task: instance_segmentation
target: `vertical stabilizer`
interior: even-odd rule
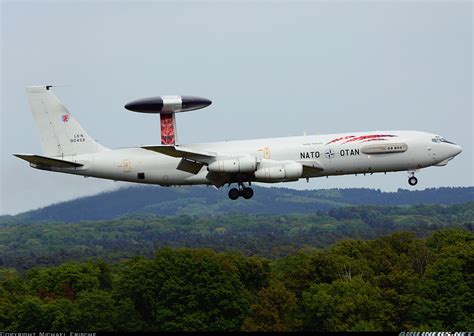
[[[91,138],[50,89],[50,86],[30,86],[26,91],[32,112],[40,132],[40,136],[43,150],[46,156],[59,157],[99,152],[107,149]]]

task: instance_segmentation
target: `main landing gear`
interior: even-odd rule
[[[243,183],[239,183],[237,188],[231,188],[228,193],[228,195],[231,200],[235,200],[239,198],[241,196],[246,199],[251,199],[254,193],[252,188],[243,186]]]
[[[414,176],[415,172],[409,172],[409,175],[408,182],[411,186],[415,186],[418,182],[418,179]]]

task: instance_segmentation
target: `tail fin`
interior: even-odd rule
[[[54,93],[50,90],[51,86],[33,86],[26,88],[27,95],[32,111],[34,117],[39,129],[42,146],[45,156],[58,157],[100,152],[108,149],[98,143],[89,136],[67,109],[59,100]]]

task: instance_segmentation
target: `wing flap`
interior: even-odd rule
[[[38,155],[26,154],[12,154],[15,156],[24,160],[28,162],[32,165],[43,167],[69,168],[76,168],[81,167],[84,165],[79,163],[58,159]]]
[[[182,158],[179,163],[177,167],[177,169],[183,171],[194,174],[194,175],[198,174],[201,169],[204,165],[205,164],[194,161],[188,159]]]
[[[319,161],[315,160],[300,160],[296,162],[298,162],[302,164],[304,169],[319,171],[324,171],[324,167]]]

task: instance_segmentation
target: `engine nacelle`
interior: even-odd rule
[[[295,162],[293,163],[289,163],[279,166],[270,167],[266,168],[259,168],[255,173],[255,177],[256,181],[267,182],[273,182],[294,181],[299,179],[303,174],[303,166],[299,163]]]
[[[214,172],[233,173],[251,173],[256,171],[257,166],[257,162],[256,157],[244,156],[245,157],[232,158],[228,158],[220,160],[216,160],[208,165],[208,171]]]

